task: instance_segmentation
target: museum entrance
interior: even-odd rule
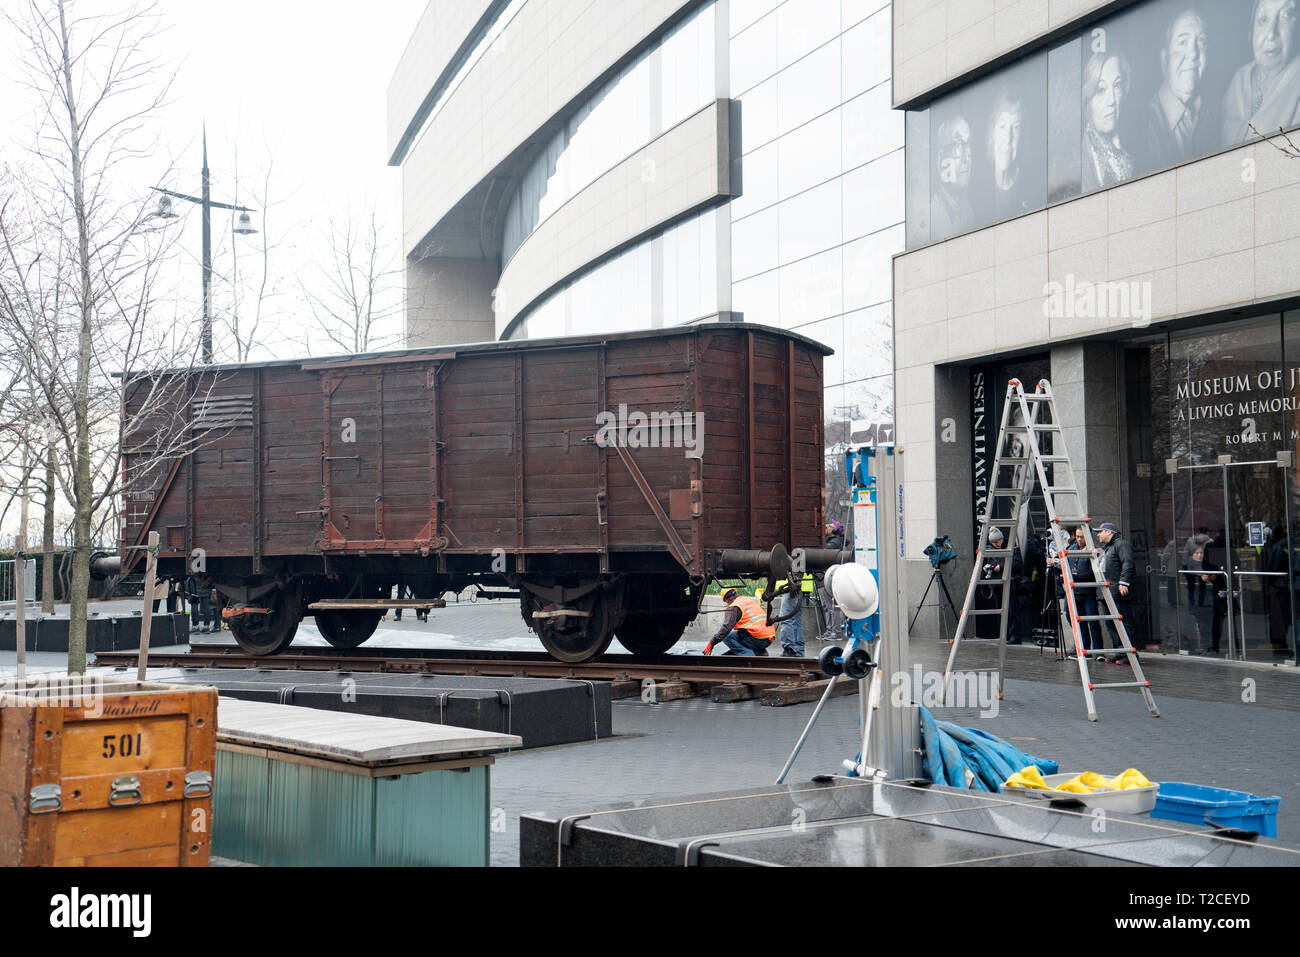
[[[1214,464],[1178,466],[1172,474],[1172,545],[1179,550],[1165,562],[1167,605],[1176,611],[1176,646],[1180,653],[1217,655],[1238,660],[1272,662],[1294,657],[1295,600],[1287,532],[1294,509],[1294,472],[1288,452],[1271,459],[1233,462],[1227,454]]]

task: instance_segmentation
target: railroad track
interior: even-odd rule
[[[665,656],[646,660],[627,655],[609,655],[592,662],[574,664],[559,662],[544,653],[380,648],[358,651],[305,647],[272,657],[252,656],[233,646],[195,646],[189,653],[148,655],[152,667],[204,669],[236,669],[446,674],[519,677],[575,678],[610,681],[614,698],[645,697],[661,702],[707,695],[720,704],[757,698],[765,705],[782,706],[818,699],[827,682],[813,658]],[[97,665],[123,668],[136,666],[139,654],[134,651],[96,652]],[[857,682],[842,682],[843,693],[855,693]]]

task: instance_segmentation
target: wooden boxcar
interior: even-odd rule
[[[302,617],[313,613],[321,633],[336,647],[356,647],[373,633],[383,613],[377,602],[399,585],[422,601],[477,584],[493,595],[519,598],[523,618],[557,659],[579,662],[602,654],[614,635],[633,653],[658,655],[672,646],[696,614],[707,582],[721,571],[768,571],[756,557],[747,570],[737,551],[820,545],[823,508],[823,358],[831,350],[796,334],[744,323],[711,323],[650,332],[471,345],[323,359],[209,367],[130,381],[125,412],[123,566],[135,565],[150,529],[161,533],[160,575],[178,582],[192,575],[219,592],[239,645],[269,655],[287,648]],[[148,394],[156,405],[159,394],[171,395],[169,408],[136,415]]]

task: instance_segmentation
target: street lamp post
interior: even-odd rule
[[[200,205],[202,209],[202,274],[203,308],[201,337],[204,364],[213,364],[213,339],[210,306],[210,294],[212,267],[211,260],[211,211],[213,207],[241,212],[237,222],[233,229],[234,234],[247,235],[258,232],[251,224],[249,213],[254,211],[247,207],[211,201],[210,180],[206,144],[206,131],[203,137],[203,161],[201,173],[201,197],[194,197],[158,187],[151,188],[162,195],[155,216],[166,219],[178,217],[170,205],[172,197]]]

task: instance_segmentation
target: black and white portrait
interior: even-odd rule
[[[1258,134],[1268,135],[1282,128],[1291,128],[1300,123],[1300,38],[1297,34],[1297,0],[1254,0],[1249,30],[1253,59],[1238,70],[1230,82],[1224,101],[1223,113],[1222,145],[1227,146],[1242,142]]]
[[[965,116],[954,112],[943,118],[932,135],[936,165],[932,173],[931,219],[933,239],[945,238],[973,228],[976,224],[971,189],[973,162],[972,128]]]
[[[1197,8],[1189,5],[1178,11],[1169,22],[1158,52],[1159,78],[1155,92],[1148,98],[1139,137],[1140,160],[1146,170],[1165,168],[1216,149],[1221,128],[1218,98],[1208,95],[1205,82],[1211,47],[1208,24]]]
[[[1257,137],[1300,127],[1300,0],[1148,0],[1125,8],[939,99],[925,112],[924,135],[908,133],[909,185],[929,197],[930,241],[942,239],[1155,172],[1172,168]],[[924,168],[929,182],[912,172]]]
[[[981,85],[980,91],[985,97],[985,134],[983,187],[979,192],[985,206],[983,219],[988,222],[1005,220],[1040,207],[1046,202],[1045,164],[1046,152],[1046,59],[1041,55],[1029,59]]]
[[[1118,184],[1132,177],[1135,171],[1132,156],[1121,139],[1121,122],[1128,99],[1130,76],[1129,59],[1120,52],[1109,50],[1092,54],[1084,65],[1082,90],[1084,119],[1082,187],[1085,192]]]

